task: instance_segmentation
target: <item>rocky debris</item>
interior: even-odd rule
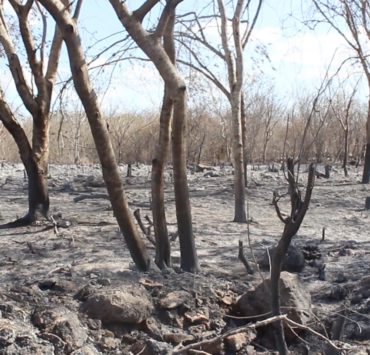
[[[279,284],[280,290],[280,300],[282,312],[287,314],[290,319],[298,323],[305,325],[311,320],[311,298],[309,293],[304,288],[300,282],[297,275],[282,271]],[[267,313],[271,311],[271,302],[270,279],[266,279],[254,289],[246,292],[237,300],[236,307],[244,316],[259,316]]]
[[[286,254],[283,260],[282,271],[295,272],[299,273],[304,269],[305,265],[305,257],[304,253],[301,248],[291,245],[290,245]],[[267,271],[270,267],[270,259],[271,261],[276,250],[276,246],[267,250],[259,262],[260,268]]]
[[[153,310],[152,300],[146,290],[143,287],[135,285],[121,285],[123,286],[111,287],[107,287],[99,289],[90,289],[89,294],[85,296],[85,300],[80,309],[92,318],[99,319],[106,324],[114,323],[129,324],[138,324],[142,322],[150,316]]]
[[[15,321],[0,318],[0,355],[18,355],[41,354],[54,354],[55,349],[52,344],[41,339],[36,336],[33,329],[25,322]]]
[[[351,303],[354,304],[358,303],[365,299],[370,298],[370,276],[366,276],[362,278],[358,284],[354,289],[351,296]]]
[[[45,309],[45,308],[35,310],[32,316],[32,323],[41,330],[41,337],[53,343],[61,352],[66,351],[70,352],[83,346],[87,339],[87,333],[84,327],[83,327],[76,314],[64,307],[58,307],[54,308]]]

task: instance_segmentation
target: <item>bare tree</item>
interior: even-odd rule
[[[368,49],[368,42],[370,39],[370,0],[312,0],[321,18],[339,33],[353,51],[362,68],[366,78],[369,93],[368,98],[366,129],[366,148],[363,174],[362,179],[362,183],[370,183],[370,63]]]
[[[191,55],[192,61],[181,60],[182,63],[199,72],[214,84],[226,97],[230,104],[232,120],[234,179],[234,196],[235,200],[234,217],[234,222],[246,222],[245,201],[245,188],[243,146],[242,115],[241,110],[241,101],[244,73],[243,52],[250,38],[260,12],[263,0],[259,0],[252,6],[252,1],[239,0],[232,8],[231,17],[223,0],[215,1],[218,13],[212,16],[200,17],[193,13],[189,14],[193,17],[181,19],[185,30],[180,33],[181,42]],[[203,62],[200,54],[194,48],[193,43],[196,43],[226,65],[228,81],[225,85],[215,69]],[[218,27],[221,39],[221,49],[215,44],[208,40],[205,30],[210,17],[214,20]],[[243,21],[244,14],[248,20]]]
[[[8,104],[3,92],[0,88],[0,119],[14,139],[19,150],[20,157],[24,165],[28,178],[28,191],[29,209],[27,215],[14,222],[4,225],[4,227],[25,225],[33,222],[41,212],[43,216],[48,217],[49,207],[49,198],[47,181],[49,153],[49,118],[51,99],[57,71],[62,42],[62,38],[57,26],[55,26],[54,35],[48,54],[47,53],[47,25],[46,16],[36,1],[28,1],[23,4],[18,0],[9,0],[15,14],[18,24],[19,38],[13,39],[7,22],[9,18],[5,13],[3,0],[0,4],[0,42],[5,53],[17,92],[25,107],[33,119],[32,138],[30,142],[22,126],[16,118],[14,113]],[[35,35],[32,26],[32,17],[38,14],[42,21],[40,42],[36,43]],[[26,54],[25,60],[19,53],[19,42],[23,47]],[[29,75],[32,80],[26,80]],[[28,73],[27,67],[31,68]]]
[[[278,204],[280,196],[274,191],[273,204],[279,218],[284,224],[284,228],[281,239],[279,241],[272,259],[271,266],[271,296],[272,316],[280,315],[280,305],[279,282],[283,259],[288,249],[292,239],[298,231],[308,209],[314,185],[315,173],[315,168],[312,163],[309,168],[305,197],[302,199],[294,169],[294,160],[290,157],[287,161],[287,179],[289,186],[288,190],[290,198],[290,213],[286,216],[283,215]],[[281,355],[287,354],[288,352],[285,340],[283,326],[282,322],[276,322],[276,337],[277,347]]]
[[[194,239],[188,185],[187,181],[185,136],[186,116],[186,85],[176,66],[172,57],[173,38],[172,33],[176,7],[183,0],[169,0],[164,7],[156,27],[153,31],[149,32],[143,28],[143,20],[148,15],[155,5],[159,4],[159,0],[147,0],[133,12],[129,10],[127,5],[119,0],[109,0],[123,26],[142,51],[146,54],[153,63],[164,81],[168,97],[173,101],[172,142],[172,154],[174,174],[174,183],[176,212],[179,234],[181,258],[181,268],[187,271],[194,272],[199,268]],[[168,102],[168,109],[171,110],[172,103]],[[167,129],[163,124],[161,128]],[[161,159],[166,158],[162,155]]]
[[[148,270],[150,264],[145,245],[134,222],[132,215],[129,210],[122,183],[121,178],[111,142],[106,122],[103,116],[98,102],[96,93],[93,89],[91,84],[87,67],[87,63],[79,36],[77,24],[75,20],[71,15],[69,11],[69,6],[65,6],[61,0],[38,0],[53,17],[60,29],[67,47],[71,71],[75,88],[79,96],[86,113],[99,157],[102,168],[103,176],[111,203],[113,211],[126,242],[132,257],[137,267],[141,270]]]
[[[344,102],[337,102],[336,106],[331,100],[331,108],[343,131],[344,136],[343,143],[343,161],[342,165],[344,172],[346,178],[348,175],[347,164],[348,160],[349,142],[350,120],[351,106],[352,106],[355,94],[356,94],[357,88],[355,87],[352,92],[346,103]],[[345,99],[345,96],[342,97]]]

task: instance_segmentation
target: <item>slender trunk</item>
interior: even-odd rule
[[[176,211],[180,244],[181,262],[181,267],[184,271],[193,272],[197,272],[199,267],[192,226],[192,220],[189,193],[187,180],[186,161],[185,128],[186,124],[185,113],[185,103],[186,95],[185,88],[178,89],[176,97],[174,95],[174,106],[172,132],[172,156],[173,162],[174,184]]]
[[[121,231],[124,237],[132,258],[139,269],[145,271],[149,269],[149,258],[143,241],[130,213],[125,195],[121,178],[108,131],[106,122],[103,117],[99,106],[96,93],[92,88],[87,68],[85,56],[81,44],[76,23],[63,5],[59,2],[52,2],[45,0],[40,0],[41,3],[54,18],[62,32],[67,48],[71,70],[75,88],[85,110],[98,154],[102,168],[103,176],[111,203],[113,211]]]
[[[200,143],[199,149],[197,157],[197,165],[200,165],[201,161],[201,159],[204,143],[205,143],[206,133],[204,133],[202,139]]]
[[[362,181],[363,184],[368,184],[370,181],[370,100],[369,98],[368,105],[367,119],[366,126],[366,147],[365,154],[364,167]]]
[[[344,132],[345,135],[344,140],[344,153],[343,162],[343,166],[345,177],[348,177],[347,163],[348,157],[348,138],[349,132],[348,127],[347,127]]]
[[[245,200],[245,182],[244,175],[243,152],[242,132],[241,123],[241,118],[240,105],[241,97],[240,92],[233,94],[231,105],[232,107],[233,135],[233,152],[234,174],[234,191],[235,199],[234,222],[246,223]]]
[[[263,147],[263,152],[262,161],[264,165],[266,162],[267,151],[268,143],[269,142],[267,137],[265,137]]]
[[[170,249],[165,211],[164,192],[164,169],[168,155],[169,146],[170,122],[173,111],[173,102],[168,93],[167,88],[165,90],[160,118],[160,126],[158,143],[157,144],[154,158],[152,162],[151,186],[152,192],[152,207],[153,223],[156,242],[156,254],[155,261],[158,267],[161,269],[171,266]]]
[[[247,142],[247,132],[246,117],[245,106],[244,97],[242,93],[241,98],[241,119],[242,135],[243,153],[243,157],[244,177],[244,182],[246,188],[248,179],[247,174],[248,159]]]

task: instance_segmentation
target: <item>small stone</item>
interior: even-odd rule
[[[166,309],[173,309],[178,307],[182,305],[187,301],[191,299],[191,296],[189,292],[185,291],[174,291],[169,293],[166,296],[160,300],[159,304],[161,308]]]
[[[188,334],[180,333],[168,333],[163,335],[163,338],[166,342],[177,345],[177,344],[189,342],[194,340],[194,336]]]
[[[228,348],[232,351],[239,351],[257,337],[255,333],[251,331],[252,332],[246,332],[234,334],[229,336],[225,338],[225,342]]]

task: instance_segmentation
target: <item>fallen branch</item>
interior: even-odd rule
[[[109,198],[107,194],[106,194],[101,193],[97,194],[81,195],[76,197],[72,200],[76,203],[82,201],[86,199],[105,199],[109,200]]]
[[[186,354],[187,351],[191,350],[195,350],[199,349],[208,344],[218,341],[223,340],[229,336],[232,335],[256,329],[279,321],[283,321],[292,326],[305,330],[318,337],[327,343],[335,349],[339,351],[341,350],[336,344],[326,337],[309,327],[298,323],[290,319],[285,314],[268,318],[249,325],[236,328],[219,335],[219,336],[209,339],[204,340],[194,343],[190,344],[179,349],[174,349],[171,355],[177,355]]]

